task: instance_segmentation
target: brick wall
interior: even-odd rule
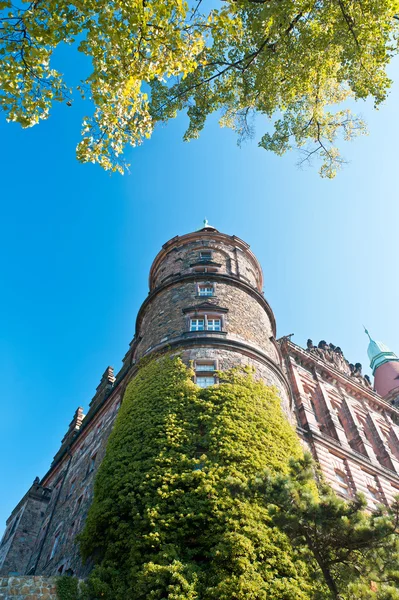
[[[24,576],[16,577],[0,578],[0,600],[57,600],[55,582],[55,578],[49,578],[38,576],[32,577]]]
[[[316,359],[313,355],[291,343],[283,342],[282,347],[294,395],[299,424],[304,440],[320,465],[325,476],[336,492],[346,498],[351,497],[357,492],[364,492],[371,510],[379,503],[391,503],[394,496],[399,494],[399,410],[389,404],[369,388],[359,385],[353,378],[337,370],[327,363]]]

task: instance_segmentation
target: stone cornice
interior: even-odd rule
[[[329,364],[311,354],[296,344],[285,338],[279,339],[283,352],[289,355],[295,354],[300,358],[302,362],[307,364],[311,368],[317,367],[318,370],[332,379],[340,382],[343,387],[351,392],[356,397],[361,397],[365,399],[370,406],[379,412],[388,412],[394,418],[395,422],[399,423],[399,411],[386,401],[374,391],[359,384],[352,378],[343,373]]]
[[[136,320],[135,333],[135,337],[137,338],[140,330],[140,326],[143,318],[143,314],[148,304],[161,292],[177,283],[183,282],[204,280],[230,284],[241,289],[255,298],[266,312],[270,320],[274,337],[276,334],[276,324],[274,315],[270,306],[262,294],[250,285],[233,275],[228,275],[213,273],[192,273],[184,275],[178,275],[172,279],[172,278],[162,284],[149,293],[149,294],[140,307]]]

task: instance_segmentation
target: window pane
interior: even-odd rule
[[[379,496],[377,491],[369,487],[368,486],[368,491],[370,495],[374,501],[379,502],[380,500]]]
[[[208,325],[207,329],[213,331],[220,331],[221,329],[221,320],[219,319],[208,319]]]
[[[191,319],[190,322],[190,331],[200,331],[204,330],[204,319]]]
[[[212,252],[210,251],[201,251],[200,254],[200,259],[203,261],[210,261],[212,257]]]
[[[199,387],[204,388],[214,385],[215,382],[214,377],[209,377],[199,376],[201,377],[196,377],[196,383]]]
[[[213,296],[213,287],[209,286],[200,286],[199,289],[199,295],[202,296]]]
[[[212,362],[208,362],[210,363],[196,363],[195,368],[196,371],[214,371],[215,369],[215,364]]]
[[[336,478],[340,483],[346,484],[347,483],[346,478],[343,474],[338,471],[335,472]]]

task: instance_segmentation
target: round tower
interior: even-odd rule
[[[370,364],[374,377],[374,390],[385,399],[395,404],[399,396],[399,358],[382,342],[373,340],[367,330],[365,330],[369,338],[368,355],[370,360]]]
[[[217,382],[215,371],[223,370],[240,365],[251,365],[266,383],[277,387],[285,410],[290,413],[290,389],[281,367],[280,351],[275,341],[276,327],[273,313],[263,294],[263,274],[259,263],[247,243],[237,237],[223,234],[205,222],[203,228],[198,231],[173,238],[164,245],[152,264],[149,280],[150,291],[137,316],[135,337],[126,359],[132,364],[147,354],[177,349],[186,363],[192,362],[195,372],[195,380],[198,385],[205,387]]]

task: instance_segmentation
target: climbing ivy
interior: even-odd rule
[[[311,576],[312,567],[303,559],[300,548],[294,548],[285,533],[272,524],[264,498],[243,494],[242,490],[259,472],[288,473],[290,458],[301,458],[302,452],[295,433],[284,416],[275,390],[256,380],[250,370],[234,370],[223,374],[221,383],[206,389],[200,389],[191,381],[192,373],[178,357],[165,356],[146,362],[129,385],[107,447],[106,455],[96,477],[94,499],[80,540],[82,557],[94,561],[95,566],[88,580],[89,598],[108,600],[304,600],[312,596],[315,584]]]

